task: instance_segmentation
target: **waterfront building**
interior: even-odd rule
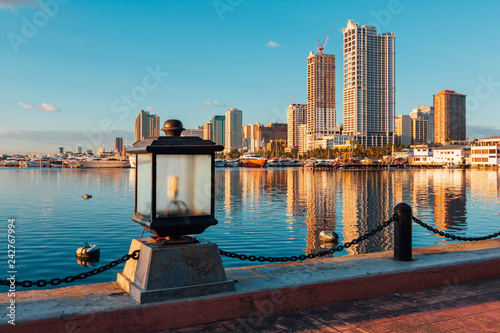
[[[213,134],[212,121],[209,121],[203,125],[203,139],[205,140],[209,140],[213,141]]]
[[[434,96],[434,141],[437,143],[444,143],[448,141],[462,141],[466,139],[466,96],[461,94],[456,93],[452,90],[443,90]]]
[[[262,126],[262,125],[255,127],[255,138],[261,147],[267,144],[272,140],[282,140],[286,142],[287,138],[287,123],[268,123],[267,126]]]
[[[160,116],[151,114],[148,111],[141,110],[135,121],[135,142],[146,139],[160,136]]]
[[[500,166],[500,136],[494,136],[488,138],[482,139],[478,141],[473,142],[471,148],[471,156],[470,160],[472,166]]]
[[[411,147],[413,147],[413,158],[409,159],[410,164],[431,164],[433,161],[433,154],[432,147],[428,145],[416,145]]]
[[[202,140],[204,137],[204,131],[202,127],[199,126],[194,129],[185,129],[181,134],[181,136],[189,136],[200,137]]]
[[[260,142],[257,138],[257,128],[264,126],[260,122],[255,124],[244,125],[242,126],[243,148],[244,148],[249,151],[254,152],[258,151],[259,147],[263,147],[264,146],[264,142]]]
[[[465,164],[469,160],[470,154],[470,146],[466,145],[449,145],[445,146],[439,146],[433,148],[433,163],[436,164],[446,165],[447,164]]]
[[[391,143],[394,130],[395,104],[395,33],[377,34],[377,27],[364,25],[360,27],[350,19],[343,31],[344,43],[343,78],[344,135],[357,136],[363,147],[380,146]]]
[[[212,141],[219,145],[223,145],[224,147],[225,141],[225,116],[223,115],[216,115],[212,117]]]
[[[289,104],[287,110],[287,147],[291,149],[298,149],[299,144],[298,140],[299,130],[299,125],[306,124],[307,122],[307,104]]]
[[[323,54],[322,52],[315,54],[311,51],[307,59],[307,119],[308,149],[314,149],[314,141],[325,135],[331,135],[336,124],[335,86],[335,55],[331,54]]]
[[[115,154],[117,154],[121,155],[124,149],[123,140],[124,139],[120,137],[116,137],[115,139],[114,146],[114,150]]]
[[[420,106],[420,105],[416,108],[414,108],[410,114],[411,119],[415,119],[419,118],[427,120],[428,124],[427,129],[428,136],[427,134],[427,139],[430,143],[434,143],[434,110],[432,106]]]
[[[401,115],[395,118],[395,130],[394,137],[396,145],[407,145],[411,143],[412,139],[412,120],[409,115]]]
[[[81,155],[83,152],[83,148],[81,146],[77,146],[76,149],[76,153]]]
[[[227,110],[225,116],[225,150],[230,151],[235,149],[238,150],[242,148],[242,111],[236,108],[232,108]]]
[[[307,124],[303,124],[298,126],[298,144],[299,142],[298,150],[299,154],[303,154],[308,151],[307,130]]]
[[[422,144],[426,143],[430,141],[428,135],[429,124],[427,119],[421,118],[412,118],[411,121],[411,144]]]
[[[58,147],[57,154],[59,155],[63,155],[64,153],[64,147]]]

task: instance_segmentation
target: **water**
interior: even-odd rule
[[[376,227],[391,216],[394,206],[401,201],[411,205],[415,216],[441,230],[461,236],[481,236],[497,232],[500,225],[500,179],[498,171],[478,170],[317,171],[298,169],[216,169],[215,216],[220,224],[208,228],[201,237],[216,243],[224,250],[258,256],[287,256],[307,254],[323,249],[318,237],[321,230],[334,230],[340,235],[340,241],[349,241]],[[87,170],[31,168],[25,169],[0,168],[0,175],[0,271],[1,279],[7,278],[7,219],[15,218],[16,234],[15,253],[17,280],[31,280],[61,278],[87,271],[96,267],[82,267],[76,262],[75,251],[86,242],[99,245],[101,252],[99,266],[119,258],[127,253],[132,239],[140,237],[143,228],[131,220],[134,207],[134,184],[135,170]],[[392,250],[393,230],[392,226],[373,237],[334,256]],[[413,224],[413,246],[420,247],[452,242]],[[116,281],[116,273],[123,270],[123,265],[73,284],[86,284]],[[260,264],[223,257],[225,269]],[[90,193],[94,197],[84,201],[82,194]]]

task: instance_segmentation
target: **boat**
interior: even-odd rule
[[[449,164],[443,165],[444,170],[445,169],[458,169],[459,167],[458,165],[451,163],[447,163]]]
[[[108,157],[96,157],[77,161],[78,165],[83,168],[130,168],[130,163],[128,158],[119,156],[110,156]]]
[[[266,167],[267,162],[266,158],[262,157],[255,153],[249,152],[250,153],[245,153],[240,159],[240,160],[238,164],[239,167],[252,167],[261,168]]]
[[[15,167],[19,166],[19,159],[13,158],[8,158],[4,160],[3,159],[2,165],[6,167]]]
[[[225,165],[225,164],[224,160],[220,159],[215,159],[214,162],[215,167],[224,167]]]
[[[48,158],[41,157],[39,158],[34,158],[29,161],[28,162],[28,167],[50,167],[50,163]]]
[[[238,161],[238,160],[229,159],[224,161],[224,166],[227,167],[237,167],[239,162]]]
[[[281,166],[280,164],[280,160],[278,159],[271,159],[267,161],[268,168],[269,167],[277,167]]]

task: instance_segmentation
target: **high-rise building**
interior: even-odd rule
[[[76,149],[76,153],[78,154],[82,154],[83,152],[83,148],[81,146],[77,146]]]
[[[344,135],[357,136],[357,140],[365,147],[374,146],[380,146],[391,143],[394,129],[395,107],[395,33],[377,34],[377,27],[364,25],[359,27],[357,23],[349,20],[346,28],[343,29],[344,44],[343,73],[343,81]]]
[[[213,140],[213,134],[212,121],[209,121],[203,125],[203,139],[206,140]]]
[[[297,149],[299,145],[298,138],[299,132],[298,126],[307,123],[307,104],[288,104],[287,115],[287,147],[293,149]]]
[[[204,131],[202,127],[199,126],[194,129],[187,129],[182,132],[181,136],[194,136],[203,139],[204,135]]]
[[[428,120],[423,118],[412,118],[411,121],[411,143],[414,144],[423,144],[428,143],[429,139],[428,132],[429,127],[428,122]]]
[[[141,110],[135,121],[135,142],[149,138],[158,137],[160,134],[160,117],[157,115],[150,114],[147,111]]]
[[[428,135],[427,141],[432,142],[430,143],[434,142],[434,110],[432,106],[419,106],[416,108],[414,108],[410,114],[411,119],[420,118],[427,120],[428,126],[427,133],[428,131]]]
[[[412,127],[412,123],[411,119],[409,115],[401,115],[395,118],[395,132],[394,134],[395,144],[400,145],[406,145],[410,144],[412,138],[411,131]]]
[[[311,51],[307,59],[307,122],[308,145],[309,149],[315,149],[314,144],[316,140],[326,135],[332,135],[336,125],[335,86],[335,55],[331,54],[315,54]]]
[[[216,115],[212,117],[212,141],[219,145],[225,145],[225,116],[223,115]]]
[[[236,108],[232,108],[227,110],[225,116],[225,148],[227,152],[234,149],[238,150],[242,148],[242,111]]]
[[[443,90],[434,96],[434,141],[437,143],[445,143],[446,141],[459,140],[466,140],[466,96],[461,94],[456,93],[452,90]]]
[[[119,137],[117,137],[116,136],[114,144],[115,142],[114,152],[121,155],[123,151],[124,146],[123,145],[123,138]]]

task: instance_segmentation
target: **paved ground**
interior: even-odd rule
[[[445,281],[446,286],[437,288],[431,288],[418,291],[399,294],[394,294],[367,299],[336,303],[327,305],[266,315],[254,315],[250,317],[168,331],[172,332],[331,332],[500,332],[500,278],[457,284],[452,281]]]

